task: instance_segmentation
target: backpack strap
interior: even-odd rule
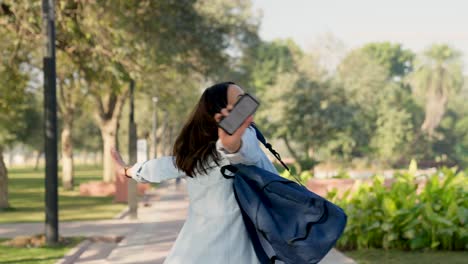
[[[274,264],[275,262],[274,258],[270,259],[267,254],[261,242],[255,226],[254,224],[242,207],[243,206],[239,206],[244,223],[245,226],[247,230],[247,232],[252,243],[253,247],[258,259],[261,264]],[[235,188],[234,189],[234,195],[237,202],[240,205],[238,195]]]
[[[262,133],[260,131],[253,122],[252,124],[251,122],[251,126],[255,129],[257,138],[275,157],[282,165],[287,171],[291,171],[290,170],[286,164],[282,161],[280,154],[273,149],[271,144],[266,142],[266,140]]]
[[[256,126],[254,123],[251,123],[251,126],[255,129],[257,138],[275,157],[282,165],[288,172],[290,172],[290,170],[286,164],[281,160],[281,158],[280,154],[273,149],[271,144],[267,143],[265,138],[258,128]],[[288,173],[292,176],[300,186],[306,188],[296,176],[290,173]]]

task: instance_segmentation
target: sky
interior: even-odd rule
[[[278,38],[291,38],[305,50],[311,50],[324,35],[332,35],[343,42],[347,50],[357,47],[369,42],[380,41],[387,41],[401,43],[405,47],[419,53],[433,43],[446,43],[463,53],[464,72],[468,74],[468,0],[313,0],[253,0],[254,10],[259,10],[263,13],[261,22],[260,35],[264,40],[270,40]]]

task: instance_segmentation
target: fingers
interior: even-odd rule
[[[223,108],[222,110],[221,108],[221,114],[225,117],[227,117],[229,114],[229,110],[227,108]]]
[[[220,113],[215,114],[214,119],[215,117],[216,122],[220,122],[223,117],[227,117],[228,116],[230,111],[233,109],[233,105],[227,105],[226,108],[222,108],[220,111]]]
[[[239,136],[241,137],[244,133],[245,131],[250,125],[253,121],[253,117],[252,115],[248,117],[241,126],[233,135],[234,136]]]
[[[215,121],[219,123],[221,120],[223,116],[222,114],[218,113],[216,115],[215,113],[214,119],[215,117]]]

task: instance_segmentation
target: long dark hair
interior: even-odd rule
[[[177,167],[191,177],[198,173],[206,173],[212,161],[219,165],[219,156],[216,149],[216,142],[218,138],[218,128],[215,120],[214,115],[227,106],[227,93],[229,85],[236,84],[232,82],[222,82],[214,85],[206,89],[203,93],[201,97],[177,138],[174,145],[173,154],[175,157],[175,162]]]

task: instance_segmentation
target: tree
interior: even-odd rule
[[[290,90],[298,78],[298,65],[303,55],[299,47],[291,40],[275,40],[271,42],[263,42],[257,43],[248,50],[243,58],[242,67],[244,72],[249,75],[245,77],[248,81],[244,86],[254,92],[261,100],[262,105],[256,116],[256,121],[262,126],[267,136],[279,137],[280,134],[282,118],[286,104],[282,95]]]
[[[146,76],[175,67],[182,72],[193,71],[201,73],[214,73],[227,64],[228,58],[227,49],[231,46],[233,39],[241,38],[244,34],[247,23],[241,21],[247,15],[248,1],[237,1],[239,5],[235,5],[227,1],[204,1],[200,4],[193,0],[171,1],[139,1],[87,2],[68,0],[57,3],[57,44],[57,52],[65,54],[77,69],[70,74],[78,73],[83,78],[90,97],[95,105],[94,115],[103,137],[104,173],[103,177],[105,181],[113,181],[112,165],[109,152],[110,148],[115,147],[122,109],[128,94],[128,84],[132,79],[139,83],[144,83]],[[5,19],[8,29],[12,31],[18,28],[25,29],[25,35],[32,41],[37,41],[40,30],[40,5],[28,2],[4,1],[1,14]],[[225,8],[221,15],[219,7]],[[18,19],[26,16],[32,19]],[[208,3],[216,3],[208,8]]]
[[[12,61],[10,56],[2,57],[0,64],[0,150],[0,209],[9,207],[8,194],[8,172],[3,159],[3,151],[5,146],[13,142],[25,134],[23,132],[28,130],[28,125],[25,121],[25,114],[28,109],[28,95],[26,91],[26,87],[28,78],[25,74],[20,71],[18,61],[15,57]],[[7,55],[8,47],[1,51],[3,55]]]
[[[325,136],[328,140],[333,136],[330,130],[336,120],[328,120],[330,125],[320,124],[323,120],[317,117],[322,115],[325,119],[334,117],[335,109],[338,113],[342,108],[335,107],[335,99],[339,101],[334,95],[340,96],[326,82],[322,80],[325,72],[318,65],[313,56],[305,53],[291,40],[275,40],[275,41],[258,44],[245,60],[246,72],[250,72],[251,85],[263,104],[256,115],[256,119],[268,137],[280,139],[284,142],[289,152],[296,162],[295,167],[298,172],[304,169],[310,169],[315,165],[317,157],[314,152],[325,142]],[[331,107],[326,110],[319,108],[329,103]]]
[[[15,18],[6,18],[11,15],[11,10],[6,7],[3,3],[0,3],[0,96],[0,209],[9,207],[8,194],[8,172],[3,159],[3,151],[5,147],[14,142],[25,138],[25,132],[30,130],[30,123],[26,122],[26,114],[31,111],[33,97],[27,87],[29,76],[25,73],[27,57],[28,43],[21,37],[24,33],[23,28],[10,28],[8,21]]]
[[[440,135],[440,139],[436,141],[433,141],[431,147],[435,157],[434,158],[444,163],[455,164],[462,168],[468,167],[468,104],[465,103],[468,101],[468,78],[465,76],[464,88],[449,100],[447,111],[435,132]]]
[[[294,155],[299,164],[299,170],[312,168],[319,159],[321,150],[326,148],[329,155],[336,155],[345,156],[350,154],[355,144],[354,140],[345,134],[351,130],[353,119],[353,115],[356,110],[352,105],[348,103],[344,94],[342,87],[336,86],[330,81],[323,81],[311,80],[307,78],[302,78],[297,81],[289,93],[283,94],[287,98],[285,118],[282,121],[287,129],[282,137],[291,153],[297,152]],[[297,143],[295,152],[288,141]]]
[[[330,32],[318,35],[314,40],[312,44],[306,51],[311,54],[312,57],[314,57],[319,66],[324,70],[326,75],[331,78],[336,73],[336,69],[339,64],[342,60],[346,54],[346,48],[344,42],[338,38]]]
[[[405,143],[409,142],[412,129],[412,117],[407,108],[408,100],[411,96],[407,87],[398,81],[410,70],[411,51],[402,51],[400,45],[395,45],[374,43],[355,50],[349,53],[338,67],[336,81],[343,86],[348,101],[355,106],[351,136],[354,140],[355,146],[352,156],[359,157],[373,157],[388,164],[394,162],[405,153],[404,149]]]
[[[146,76],[163,71],[170,71],[171,67],[183,72],[196,72],[204,74],[214,73],[228,62],[226,51],[234,36],[241,36],[240,30],[245,23],[238,23],[245,12],[230,12],[234,9],[238,11],[240,6],[226,5],[227,9],[222,10],[226,15],[219,17],[213,15],[217,13],[200,10],[196,1],[184,1],[168,2],[140,1],[138,6],[131,2],[122,1],[118,4],[110,3],[94,9],[98,11],[100,24],[108,23],[104,30],[112,29],[116,32],[131,32],[130,38],[124,40],[127,45],[128,54],[120,54],[120,49],[116,49],[116,53],[113,57],[123,57],[114,67],[119,74],[118,80],[128,81],[128,78],[136,79],[137,84],[146,82]],[[115,145],[115,136],[117,132],[119,119],[128,89],[126,85],[120,89],[119,95],[115,95],[111,92],[106,94],[91,92],[92,97],[98,105],[97,119],[102,132],[104,145],[104,172],[106,176],[109,148]],[[111,40],[121,43],[122,39],[114,38],[101,39],[100,31],[95,37],[98,43],[103,44]],[[117,82],[111,82],[117,87],[124,85]],[[218,20],[221,18],[231,18],[228,20]],[[116,29],[114,25],[121,25]],[[134,45],[134,43],[141,43],[141,45]],[[122,10],[128,11],[122,14]],[[172,14],[170,17],[164,14]],[[93,87],[91,91],[97,91]],[[129,64],[128,60],[134,62]],[[108,13],[112,15],[103,15]]]
[[[356,106],[353,117],[354,126],[350,133],[355,142],[353,152],[353,156],[357,157],[361,157],[369,155],[373,152],[369,145],[369,143],[376,129],[376,123],[379,103],[382,101],[382,90],[387,84],[387,79],[388,73],[384,67],[380,65],[368,54],[359,49],[349,53],[340,64],[337,70],[337,74],[334,80],[338,86],[342,86],[348,102],[352,105]]]
[[[34,51],[36,46],[40,46],[41,34],[41,7],[40,2],[22,1],[18,2],[14,1],[4,1],[0,18],[5,27],[6,31],[13,37],[14,41],[27,44],[18,45],[18,49],[27,54],[27,60],[24,61],[30,74],[36,69],[41,69],[40,60],[41,54]],[[75,82],[73,77],[76,76],[76,69],[73,68],[60,51],[59,53],[58,82],[60,100],[58,100],[58,106],[62,119],[62,131],[61,135],[62,145],[63,184],[65,189],[71,189],[73,180],[73,167],[71,137],[73,118],[73,112],[77,102],[81,102],[80,98],[71,95],[77,93]],[[59,23],[63,22],[62,12],[67,10],[62,8],[70,4],[69,0],[66,4],[58,3],[58,10],[57,15]],[[27,139],[26,143],[36,148],[42,140],[38,139],[37,140]],[[20,19],[28,14],[37,14],[27,19]],[[35,124],[42,118],[35,119]],[[43,152],[39,151],[38,155]]]
[[[381,161],[386,164],[391,164],[397,161],[408,152],[409,144],[412,140],[413,126],[411,113],[406,109],[404,104],[405,98],[410,97],[410,94],[406,91],[401,89],[398,84],[390,83],[386,85],[381,93],[384,100],[380,101],[378,106],[376,109],[375,130],[370,139],[369,145],[372,150],[371,156]]]
[[[270,86],[275,84],[281,73],[291,73],[297,71],[297,60],[302,56],[302,52],[298,46],[293,41],[288,39],[289,40],[275,40],[271,42],[261,42],[250,48],[252,49],[247,56],[245,56],[243,64],[244,70],[242,71],[249,73],[250,77],[250,82],[248,86],[257,92],[260,96],[267,92]]]
[[[447,109],[447,102],[459,91],[463,84],[463,80],[461,58],[461,54],[447,45],[443,44],[434,44],[423,53],[416,62],[415,71],[409,77],[409,81],[412,85],[414,94],[425,106],[425,118],[420,130],[430,137],[436,136],[435,130],[440,123]]]
[[[393,44],[389,42],[381,42],[379,43],[370,43],[365,45],[360,49],[367,54],[380,65],[385,68],[386,71],[391,79],[401,80],[405,76],[412,71],[413,66],[413,62],[415,55],[411,50],[403,49],[401,44],[395,43]]]
[[[73,130],[77,109],[82,106],[87,94],[86,84],[83,78],[74,66],[63,52],[58,52],[58,59],[61,63],[60,67],[57,70],[58,103],[58,108],[61,120],[61,134],[60,138],[61,142],[62,180],[62,185],[65,190],[69,190],[73,189],[74,183],[74,171],[73,148]]]
[[[3,158],[3,154],[4,146],[12,142],[16,139],[16,132],[21,131],[25,125],[22,121],[24,112],[25,95],[26,79],[24,75],[19,72],[19,69],[12,68],[11,66],[0,64],[0,85],[0,209],[9,207],[8,196],[8,174]]]

